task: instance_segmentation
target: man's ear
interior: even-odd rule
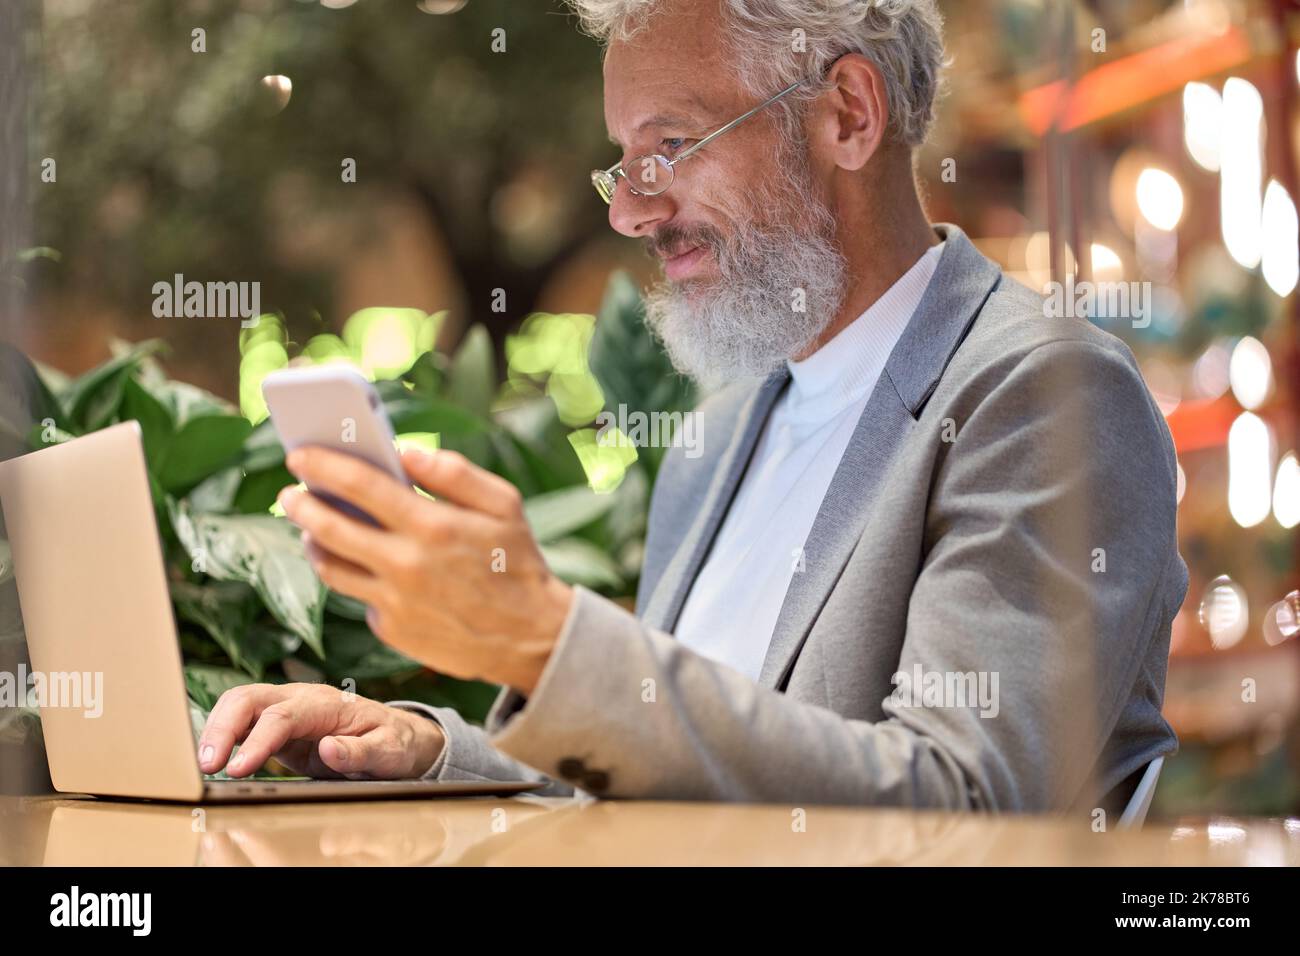
[[[887,94],[883,74],[871,60],[860,54],[849,53],[840,57],[830,69],[826,79],[833,85],[817,102],[813,130],[819,152],[836,166],[852,172],[863,168],[878,151],[885,139],[889,119]]]

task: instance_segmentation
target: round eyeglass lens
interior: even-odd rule
[[[657,195],[668,189],[674,178],[673,167],[663,155],[646,155],[637,157],[623,167],[631,189],[638,194],[647,195]]]

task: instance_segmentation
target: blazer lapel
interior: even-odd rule
[[[1000,279],[1000,269],[977,251],[958,227],[943,225],[935,229],[948,240],[934,276],[875,387],[824,498],[805,545],[803,569],[794,574],[768,648],[759,679],[761,685],[780,689],[807,635],[863,533],[877,490],[900,442],[908,434],[978,312]]]
[[[789,378],[789,370],[783,368],[765,380],[741,408],[730,443],[722,455],[703,502],[686,534],[656,585],[647,604],[643,619],[648,625],[672,633],[686,598],[710,548],[738,487],[772,407]]]

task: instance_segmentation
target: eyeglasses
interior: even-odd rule
[[[778,101],[802,85],[802,80],[791,85],[742,115],[706,136],[671,159],[661,154],[648,154],[635,157],[627,164],[620,162],[605,170],[592,170],[591,183],[606,204],[611,203],[617,188],[619,175],[626,180],[633,195],[660,195],[674,183],[675,166],[695,153],[712,141]]]

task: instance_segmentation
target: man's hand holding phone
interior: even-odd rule
[[[374,519],[374,526],[344,513],[310,492],[290,487],[278,497],[287,517],[303,530],[309,559],[326,585],[367,604],[370,629],[385,643],[442,674],[508,685],[527,695],[533,691],[562,628],[573,599],[572,590],[551,573],[525,519],[520,492],[506,480],[477,467],[455,451],[405,451],[400,463],[408,479],[438,499],[432,501],[374,466],[351,455],[321,447],[298,447],[287,456],[287,469],[314,490],[348,502]]]

